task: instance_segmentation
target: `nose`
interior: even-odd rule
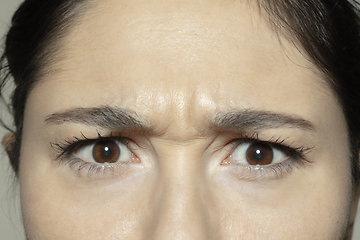
[[[208,240],[214,238],[214,229],[211,225],[209,214],[208,203],[209,199],[207,197],[203,174],[196,164],[188,164],[193,161],[200,162],[199,159],[187,159],[184,162],[179,155],[175,159],[169,160],[163,160],[167,165],[162,167],[160,171],[160,178],[158,188],[154,198],[155,205],[153,211],[151,235],[150,239],[158,240],[167,239],[178,240],[183,239],[190,240],[194,239],[199,240]]]

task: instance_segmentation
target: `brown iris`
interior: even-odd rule
[[[267,144],[261,143],[252,143],[249,147],[246,152],[246,158],[249,164],[252,165],[265,165],[270,164],[273,160],[273,151],[271,147]]]
[[[120,155],[120,150],[118,145],[113,141],[99,141],[94,145],[92,153],[94,158],[96,162],[101,163],[106,163],[104,162],[112,163],[117,162]]]

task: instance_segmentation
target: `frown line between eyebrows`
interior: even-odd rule
[[[297,128],[303,130],[307,130],[314,131],[315,129],[313,123],[307,120],[294,116],[283,114],[266,111],[242,110],[244,111],[238,111],[221,114],[217,114],[212,124],[215,129],[229,131],[254,131],[262,129],[271,129],[284,127],[287,128]]]
[[[51,114],[45,117],[45,123],[48,124],[78,123],[101,128],[106,129],[112,129],[121,130],[125,129],[130,130],[144,130],[145,128],[143,122],[136,113],[131,113],[123,109],[106,106],[101,107],[87,108],[75,108],[71,109],[61,112]]]

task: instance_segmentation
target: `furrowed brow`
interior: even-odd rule
[[[266,111],[261,111],[246,110],[242,111],[230,112],[223,114],[217,114],[212,124],[215,129],[223,130],[228,131],[253,131],[262,129],[285,128],[297,128],[303,130],[315,130],[313,123],[307,120],[301,118],[283,114]]]
[[[136,114],[128,112],[122,109],[105,106],[104,107],[88,108],[75,108],[61,112],[55,113],[48,115],[45,119],[46,124],[78,123],[101,128],[106,129],[123,130],[121,129],[134,130],[144,130],[144,126],[142,122]]]

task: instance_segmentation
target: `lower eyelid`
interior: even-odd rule
[[[265,181],[274,180],[286,177],[289,174],[296,168],[298,168],[294,160],[289,159],[285,160],[285,161],[271,165],[261,166],[256,165],[254,166],[249,165],[233,164],[230,168],[230,165],[227,170],[230,171],[231,175],[237,178],[237,180],[254,181]]]
[[[129,163],[123,162],[116,163],[112,164],[106,163],[102,164],[98,163],[87,162],[79,158],[73,157],[71,158],[61,159],[59,164],[65,166],[63,167],[70,168],[78,177],[87,178],[111,178],[115,176],[125,175],[130,172]]]

